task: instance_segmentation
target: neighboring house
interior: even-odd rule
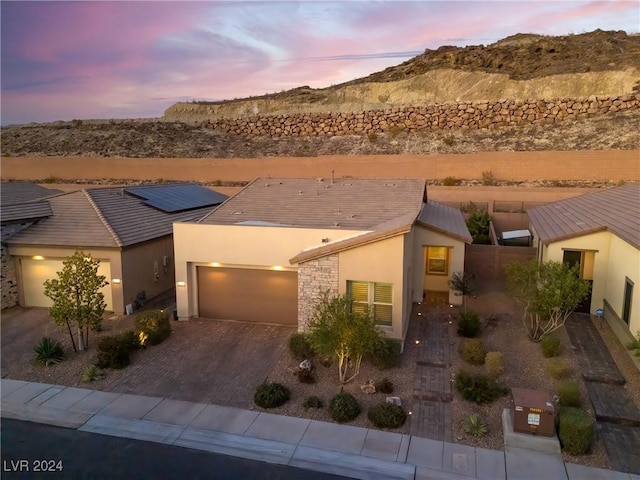
[[[227,198],[205,187],[191,184],[163,184],[131,187],[95,188],[56,195],[46,200],[51,213],[7,239],[9,254],[13,257],[18,280],[19,305],[45,307],[51,306],[51,300],[45,296],[43,284],[45,280],[55,278],[63,266],[62,261],[79,249],[100,261],[99,274],[104,275],[108,283],[102,290],[108,310],[117,313],[124,313],[127,305],[134,306],[174,288],[175,282],[172,254],[173,250],[172,225],[174,221],[190,221],[201,218]]]
[[[454,271],[463,271],[465,244],[472,241],[460,210],[427,200],[424,180],[258,178],[197,223],[174,223],[174,238],[177,288],[176,293],[179,318],[201,317],[296,325],[303,332],[321,292],[351,295],[356,308],[371,307],[376,321],[390,338],[403,339],[406,334],[412,303],[422,301],[426,291],[444,292],[448,302],[459,304],[461,299],[449,291],[448,280]]]
[[[6,241],[18,232],[28,227],[37,221],[52,215],[52,211],[48,203],[45,199],[53,195],[60,194],[59,190],[45,188],[31,182],[3,182],[0,186],[1,248],[1,293],[2,297],[1,308],[4,309],[18,305],[18,285],[15,265],[8,252]]]
[[[589,297],[577,310],[595,315],[598,309],[603,309],[605,317],[621,339],[627,339],[640,330],[640,184],[627,184],[623,186],[578,196],[544,205],[529,210],[530,226],[539,261],[555,261],[579,265],[582,278],[589,281],[592,287]]]

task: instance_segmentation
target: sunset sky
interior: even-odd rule
[[[348,81],[398,64],[423,52],[444,45],[489,44],[514,33],[534,33],[550,35],[579,34],[597,29],[639,32],[640,10],[638,1],[478,1],[342,1],[256,2],[234,1],[182,2],[152,1],[78,2],[4,1],[0,3],[1,27],[1,124],[7,124],[93,118],[133,118],[161,116],[165,108],[178,101],[231,99],[276,92],[304,85],[319,88]]]

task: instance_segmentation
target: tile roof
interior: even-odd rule
[[[131,245],[167,235],[172,233],[173,221],[196,221],[211,211],[209,207],[174,213],[166,213],[146,205],[142,199],[126,194],[122,188],[111,187],[85,190],[55,196],[48,200],[53,211],[53,215],[14,235],[8,242],[14,244],[76,246],[97,247],[119,247]]]
[[[542,242],[546,244],[599,231],[607,230],[636,247],[640,249],[640,184],[631,183],[622,186],[569,198],[530,209],[528,213],[531,224],[538,234]]]
[[[33,220],[50,216],[52,215],[52,210],[48,202],[43,200],[29,202],[10,205],[2,205],[0,208],[0,220],[2,224],[13,222],[21,222]]]
[[[14,182],[2,182],[0,185],[0,202],[2,206],[27,202],[41,199],[61,193],[60,190],[42,187],[34,183],[18,181]]]
[[[375,226],[395,219],[408,213],[417,216],[422,204],[425,192],[424,180],[408,179],[366,179],[338,178],[333,181],[329,178],[320,179],[310,178],[266,178],[262,177],[255,180],[204,218],[200,223],[225,225],[261,222],[298,227],[353,229],[373,230]]]
[[[437,202],[429,200],[423,207],[417,219],[418,223],[447,235],[455,237],[467,243],[471,243],[472,239],[463,216],[459,209]]]

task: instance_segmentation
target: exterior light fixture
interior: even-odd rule
[[[417,313],[418,316],[422,316],[422,313],[420,312]]]
[[[117,278],[113,278],[112,281],[113,284],[121,284],[121,279]]]
[[[273,270],[280,271],[284,270],[283,269],[283,267],[281,266],[275,266],[274,265]]]
[[[212,262],[211,265],[213,267],[220,267],[220,263],[218,262]]]
[[[178,281],[177,284],[178,287],[186,287],[186,282],[182,281]]]
[[[420,340],[416,340],[415,343],[416,345],[420,344]]]
[[[455,306],[452,304],[450,304],[449,307],[452,308]]]
[[[40,255],[36,255],[31,258],[34,260],[44,260],[44,257]]]

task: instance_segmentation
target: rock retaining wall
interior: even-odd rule
[[[413,132],[428,131],[469,130],[541,124],[549,124],[570,120],[577,120],[597,115],[605,115],[625,110],[640,110],[640,93],[617,97],[566,98],[553,100],[510,100],[449,103],[410,107],[396,107],[389,110],[366,111],[357,113],[334,112],[253,116],[235,119],[210,120],[204,124],[215,131],[244,136],[291,136],[295,137],[314,136],[335,136],[359,134],[373,135],[386,132],[397,134],[403,131]]]

